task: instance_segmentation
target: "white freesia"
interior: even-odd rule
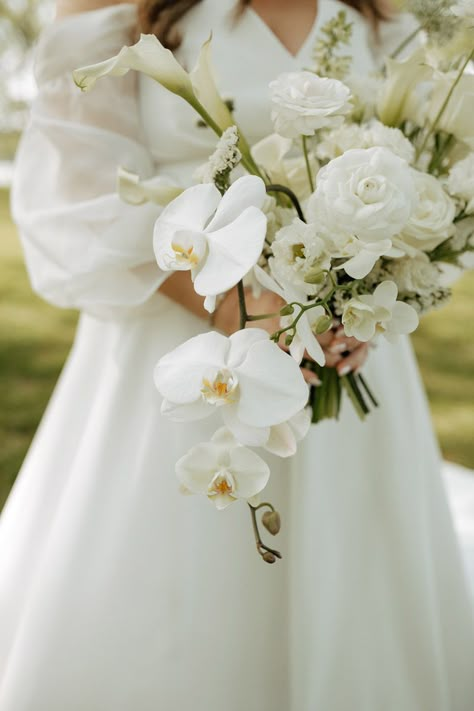
[[[378,115],[382,123],[391,126],[398,126],[405,118],[413,118],[413,106],[418,106],[418,101],[414,98],[414,94],[421,83],[430,80],[434,70],[427,63],[424,48],[419,48],[406,59],[401,61],[387,58],[386,65],[387,76],[380,93],[378,101]]]
[[[468,214],[474,213],[474,153],[470,153],[466,158],[454,164],[449,173],[447,183],[447,187],[451,195],[455,196],[465,202],[464,211]]]
[[[454,230],[453,225],[455,214],[455,204],[443,188],[440,182],[433,176],[413,169],[412,174],[416,195],[415,207],[407,223],[395,243],[402,245],[407,244],[422,250],[428,251],[434,248],[450,236]]]
[[[352,108],[350,102],[351,94],[349,88],[338,80],[320,77],[309,71],[286,72],[270,83],[272,107],[272,118],[276,132],[284,137],[293,138],[302,135],[311,136],[320,128],[340,125]]]
[[[297,363],[300,363],[304,356],[305,351],[322,367],[325,363],[325,356],[322,348],[314,333],[315,326],[326,313],[322,306],[317,306],[302,313],[297,322],[295,329],[296,333],[289,348],[290,353]],[[280,296],[286,303],[297,302],[304,303],[306,298],[303,293],[288,285],[279,284],[273,277],[263,270],[260,266],[256,265],[254,271],[257,279],[264,288]],[[286,325],[288,318],[292,321],[298,316],[299,308],[295,307],[294,315],[282,318],[282,325]]]
[[[437,128],[453,134],[457,139],[466,143],[470,148],[474,150],[474,75],[469,73],[465,72],[457,83],[446,107],[438,121]],[[443,105],[457,77],[457,71],[445,73],[437,72],[434,78],[430,104],[428,108],[429,116],[435,117]]]
[[[223,130],[232,125],[234,121],[228,107],[220,96],[213,76],[210,58],[210,39],[202,45],[196,68],[189,74],[178,62],[172,52],[161,44],[155,35],[142,34],[138,42],[132,46],[124,46],[117,55],[102,62],[76,69],[73,73],[74,82],[84,91],[92,89],[98,79],[107,76],[123,76],[130,70],[136,70],[149,76],[171,92],[180,96],[197,109],[199,102],[218,126]]]
[[[385,148],[374,147],[367,149],[352,149],[327,164],[318,174],[316,191],[308,202],[308,217],[311,222],[322,224],[333,237],[334,242],[339,245],[340,257],[349,257],[343,268],[353,278],[362,278],[370,272],[378,258],[383,255],[400,256],[402,252],[393,248],[392,238],[404,228],[413,210],[416,198],[413,179],[408,163]],[[350,228],[352,236],[346,235]]]
[[[346,335],[350,337],[353,336],[363,342],[370,341],[377,333],[382,333],[390,340],[394,340],[399,334],[409,334],[417,328],[419,322],[419,318],[414,308],[407,304],[397,300],[398,289],[394,281],[385,281],[378,285],[373,294],[354,297],[345,305],[342,316],[342,321]]]
[[[208,332],[192,338],[161,358],[156,367],[154,375],[156,387],[164,398],[162,412],[177,421],[188,421],[208,417],[218,410],[228,428],[243,445],[263,446],[270,436],[270,427],[287,421],[307,404],[308,389],[297,363],[269,339],[268,333],[260,329],[247,329],[239,331],[228,337],[216,332]]]
[[[277,233],[271,247],[274,257],[270,259],[271,270],[273,274],[280,283],[294,287],[303,293],[311,296],[317,294],[320,289],[320,284],[315,283],[318,277],[324,277],[323,272],[331,268],[331,258],[325,241],[318,233],[316,225],[304,223],[296,217],[291,224],[280,229]]]
[[[300,155],[296,157],[289,156],[293,146],[292,140],[274,133],[264,138],[252,147],[251,153],[256,162],[265,172],[273,183],[289,186],[301,200],[309,196],[310,192],[307,169],[304,158]],[[309,152],[309,160],[313,176],[318,172],[319,164],[312,152]]]
[[[124,202],[135,205],[140,205],[150,201],[163,206],[166,205],[183,192],[183,189],[164,178],[160,176],[144,180],[140,180],[140,176],[120,166],[117,173],[117,190],[120,197]]]
[[[186,190],[165,208],[155,223],[153,243],[158,266],[165,271],[178,270],[191,270],[195,291],[206,298],[205,306],[210,312],[214,310],[216,296],[234,286],[256,263],[261,253],[266,233],[266,218],[261,209],[266,196],[265,185],[260,178],[253,176],[243,176],[236,181],[223,196],[213,184],[196,185]]]
[[[210,442],[201,443],[195,446],[176,463],[175,470],[183,490],[187,493],[206,495],[219,511],[239,499],[249,500],[263,490],[270,478],[270,471],[266,462],[252,450],[240,445],[226,428],[222,428],[215,433]]]

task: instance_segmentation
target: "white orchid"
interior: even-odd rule
[[[203,107],[218,127],[223,130],[235,123],[226,104],[220,96],[213,76],[210,58],[210,38],[202,46],[196,67],[191,73],[187,72],[176,59],[173,53],[162,45],[155,35],[142,34],[138,42],[132,46],[124,46],[117,55],[102,62],[76,69],[73,73],[74,82],[84,91],[92,89],[98,79],[107,76],[124,76],[130,69],[142,72],[156,81],[169,91],[182,97],[198,111]]]
[[[200,419],[210,416],[218,410],[227,426],[241,443],[252,446],[264,446],[270,436],[270,428],[287,421],[305,406],[308,396],[308,389],[297,363],[269,339],[268,333],[260,329],[244,329],[228,337],[216,332],[208,332],[192,338],[161,358],[156,367],[154,375],[156,387],[163,397],[162,412],[177,421],[187,421]]]
[[[266,233],[266,218],[261,209],[266,195],[264,181],[254,176],[245,176],[238,179],[222,197],[214,184],[204,184],[193,186],[185,191],[165,208],[155,223],[153,245],[158,264],[163,271],[191,270],[195,291],[206,298],[205,305],[210,313],[214,310],[216,296],[234,286],[256,263],[261,253]]]
[[[296,333],[289,348],[291,355],[297,363],[300,363],[304,356],[305,350],[322,367],[325,363],[325,359],[324,352],[320,344],[315,335],[314,330],[317,324],[326,313],[322,306],[317,306],[304,312],[297,322],[295,329]],[[274,278],[260,267],[257,264],[254,268],[255,275],[259,283],[266,289],[280,296],[286,303],[297,302],[304,303],[307,298],[305,294],[288,285],[279,284]],[[289,317],[293,320],[298,314],[298,307],[296,307],[295,314]],[[286,316],[281,321],[285,323]]]
[[[238,443],[228,429],[222,428],[215,433],[210,442],[201,443],[195,446],[177,462],[175,469],[183,491],[189,493],[206,495],[219,511],[239,499],[250,500],[263,490],[269,480],[270,472],[268,465],[259,455]]]
[[[117,175],[117,188],[120,198],[125,202],[135,205],[141,205],[147,202],[153,202],[162,206],[166,205],[183,192],[183,189],[173,183],[165,178],[158,176],[143,180],[137,174],[127,170],[123,167],[119,167]]]
[[[296,453],[298,442],[304,439],[308,432],[311,424],[312,412],[310,407],[306,407],[286,422],[271,427],[269,437],[264,446],[265,450],[279,457],[287,457],[292,456]]]
[[[363,342],[370,341],[376,334],[381,333],[389,340],[395,340],[396,336],[413,332],[418,326],[419,318],[414,308],[403,302],[397,301],[398,289],[396,284],[392,281],[385,281],[378,285],[373,294],[357,296],[353,298],[345,305],[342,316],[342,321],[346,335],[350,337],[353,336]]]

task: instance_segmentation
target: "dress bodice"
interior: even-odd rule
[[[343,8],[353,23],[352,43],[348,51],[353,57],[353,71],[358,74],[366,74],[374,68],[371,30],[360,14],[338,0],[319,0],[317,17],[302,46],[295,56],[290,53],[255,11],[249,8],[237,22],[231,18],[235,0],[204,0],[184,17],[180,26],[183,42],[177,52],[178,60],[189,70],[194,66],[201,46],[212,30],[212,52],[217,82],[223,97],[233,101],[237,122],[252,145],[272,131],[268,84],[282,72],[303,69],[311,65],[311,54],[319,28]],[[215,137],[209,129],[199,125],[197,114],[179,97],[172,95],[148,77],[139,75],[139,102],[147,143],[162,172],[186,183],[192,180],[192,167],[205,161],[215,147]]]

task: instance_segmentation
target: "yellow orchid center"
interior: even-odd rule
[[[176,260],[182,263],[184,262],[189,264],[192,266],[196,266],[200,261],[199,257],[195,252],[193,246],[186,248],[176,243],[172,243],[172,248],[176,255]]]
[[[208,487],[208,496],[232,496],[235,490],[235,482],[233,476],[229,471],[224,469],[216,473]]]
[[[219,405],[231,403],[235,401],[237,393],[236,392],[238,386],[237,379],[228,371],[219,371],[213,380],[205,378],[203,378],[201,392],[204,398],[211,404]]]

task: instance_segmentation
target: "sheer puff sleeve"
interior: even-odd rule
[[[88,94],[82,93],[74,84],[71,73],[74,68],[113,56],[125,44],[130,44],[136,21],[136,11],[133,5],[119,5],[75,15],[56,22],[46,30],[37,48],[35,71],[39,94],[32,108],[30,123],[23,136],[18,152],[12,196],[12,211],[18,225],[28,270],[34,290],[56,306],[77,308],[104,317],[112,317],[146,302],[166,278],[155,263],[152,246],[153,224],[161,208],[151,204],[135,207],[122,202],[116,192],[117,167],[121,165],[145,178],[154,174],[153,161],[143,142],[135,91],[136,74],[132,72],[121,78],[105,78]]]

